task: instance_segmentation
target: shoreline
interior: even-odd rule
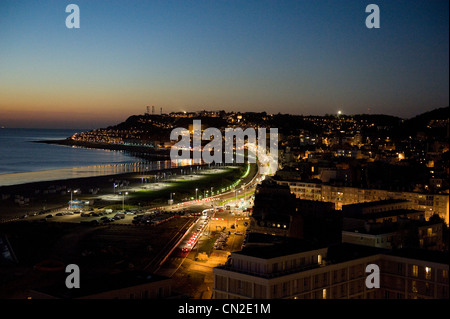
[[[52,169],[36,171],[0,174],[1,181],[0,182],[0,187],[13,186],[19,186],[25,184],[52,181],[61,181],[73,179],[94,177],[109,176],[125,174],[142,174],[141,168],[142,162],[130,162],[126,163],[122,163],[102,164],[94,165]],[[163,162],[165,161],[156,161],[146,165],[152,167],[154,163]]]
[[[69,139],[62,140],[43,140],[30,142],[65,146],[125,152],[136,160],[133,162],[86,166],[29,172],[9,173],[0,175],[4,184],[0,186],[0,220],[41,210],[56,208],[66,204],[70,198],[70,189],[81,189],[80,197],[90,197],[97,191],[113,191],[113,181],[136,180],[143,174],[140,164],[147,161],[146,165],[149,169],[145,170],[146,175],[152,175],[178,168],[167,165],[165,161],[170,160],[169,152],[165,150],[151,150],[147,148],[122,145],[114,145],[95,143],[76,142]]]
[[[67,205],[70,198],[70,190],[74,189],[81,190],[72,199],[81,198],[85,199],[95,197],[100,194],[111,193],[114,191],[113,183],[130,183],[130,185],[140,183],[140,174],[133,172],[96,176],[82,177],[57,180],[39,181],[14,185],[0,186],[0,222],[12,218],[17,218],[23,215],[38,211],[58,208]],[[165,168],[149,170],[145,176],[154,176],[169,171],[180,169],[180,167],[176,168]],[[21,199],[25,202],[23,204],[16,202],[17,199]],[[95,193],[90,193],[92,189]]]
[[[95,149],[115,151],[122,151],[127,153],[131,156],[143,159],[150,161],[165,160],[170,159],[170,150],[163,149],[161,150],[156,149],[142,146],[136,146],[116,144],[99,143],[89,142],[84,142],[74,141],[69,138],[61,140],[53,140],[31,141],[34,143],[40,143],[75,147]]]

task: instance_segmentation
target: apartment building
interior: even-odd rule
[[[343,205],[391,199],[397,199],[409,201],[409,209],[423,211],[427,220],[434,214],[438,214],[449,225],[449,194],[430,194],[410,192],[393,191],[378,189],[366,189],[351,187],[328,185],[320,183],[315,183],[298,181],[280,180],[275,181],[281,185],[285,185],[289,186],[290,190],[297,198],[304,199],[330,202],[334,203],[337,210],[341,210]]]
[[[440,256],[430,256],[431,252],[420,254],[414,251],[403,251],[398,255],[386,250],[345,243],[325,248],[317,248],[309,250],[297,245],[275,245],[271,247],[245,247],[241,252],[233,252],[225,265],[214,268],[214,279],[213,298],[218,299],[377,299],[444,299],[449,298],[448,283],[448,258],[444,259]],[[380,288],[367,288],[366,283],[367,276],[366,267],[370,264],[376,264],[380,270]]]

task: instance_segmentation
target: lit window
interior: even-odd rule
[[[323,289],[322,293],[322,297],[323,299],[327,299],[327,290],[325,289]]]
[[[418,277],[418,267],[417,265],[413,265],[412,268],[412,276],[417,277]]]
[[[431,268],[429,267],[425,267],[426,276],[424,277],[428,280],[431,279]]]

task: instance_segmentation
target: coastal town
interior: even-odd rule
[[[2,266],[2,298],[162,298],[227,299],[232,298],[287,299],[437,299],[448,298],[449,150],[448,106],[408,119],[382,115],[347,115],[340,111],[333,115],[318,116],[210,111],[133,115],[119,125],[78,133],[63,140],[45,142],[80,147],[107,149],[133,154],[137,162],[126,164],[114,174],[107,170],[104,175],[0,187]],[[190,162],[174,165],[168,153],[177,141],[170,139],[170,131],[177,127],[184,127],[191,133],[194,119],[201,119],[202,131],[208,128],[278,128],[278,168],[273,174],[262,174],[257,164],[215,163],[194,165]],[[88,281],[80,290],[65,288],[63,267],[75,263]],[[380,287],[375,289],[365,285],[367,265],[377,265],[380,270]],[[107,278],[121,278],[113,289],[101,284]],[[47,235],[36,240],[36,235],[43,232]]]

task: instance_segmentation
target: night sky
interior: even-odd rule
[[[342,110],[344,114],[387,114],[408,118],[435,108],[449,106],[449,1],[379,1],[322,1],[207,0],[115,1],[56,0],[50,1],[0,0],[0,125],[9,127],[92,128],[115,124],[134,114],[143,114],[147,105],[154,105],[157,112],[162,106],[163,112],[209,110],[277,112],[308,115],[322,115]],[[365,7],[371,3],[377,4],[381,12],[381,29],[367,29]],[[76,3],[80,9],[80,29],[66,29],[66,5]]]

